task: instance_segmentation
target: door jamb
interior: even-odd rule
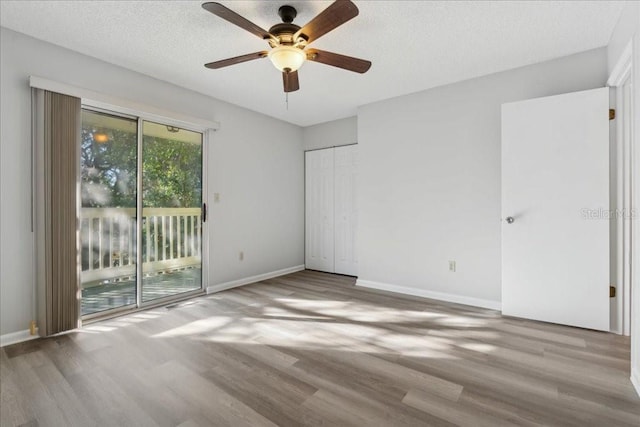
[[[619,288],[617,293],[619,300],[617,306],[618,329],[611,331],[629,337],[631,324],[631,287],[636,274],[631,264],[633,259],[632,255],[633,247],[637,246],[637,242],[633,242],[633,231],[630,226],[633,216],[637,209],[631,190],[634,168],[640,165],[635,165],[633,154],[633,140],[634,136],[633,123],[633,95],[629,99],[626,107],[619,90],[627,83],[633,88],[632,40],[630,40],[611,73],[606,85],[617,90],[615,104],[617,121],[615,122],[616,164],[617,171],[616,178],[616,193],[618,197],[615,208],[615,214],[610,217],[616,221],[617,236],[616,245],[617,251],[615,264],[616,272],[616,281]],[[628,138],[624,139],[624,126],[628,126],[629,132]]]

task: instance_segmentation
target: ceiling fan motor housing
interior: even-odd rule
[[[301,28],[295,24],[289,23],[281,23],[273,26],[269,29],[269,33],[275,36],[280,42],[280,44],[287,45],[292,45],[296,42],[294,39],[294,34]]]
[[[302,28],[292,23],[294,19],[297,15],[297,11],[294,7],[287,5],[279,7],[278,14],[284,22],[274,25],[269,29],[269,33],[275,36],[279,40],[279,44],[283,45],[306,44],[307,38],[302,34],[296,41],[293,36]],[[270,40],[271,48],[278,44]]]
[[[291,6],[287,5],[284,5],[279,8],[278,13],[284,23],[292,23],[296,16],[297,16],[297,12],[295,8]]]

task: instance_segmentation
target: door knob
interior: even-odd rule
[[[508,224],[512,224],[515,220],[513,217],[509,216],[507,217],[505,218],[507,219],[505,219]]]

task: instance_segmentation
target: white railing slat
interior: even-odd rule
[[[102,218],[98,218],[98,253],[99,269],[100,269],[104,268],[103,263],[103,229]]]
[[[94,237],[93,218],[88,218],[88,262],[88,268],[89,270],[93,269],[94,263],[93,245]]]
[[[173,218],[171,215],[169,218],[169,243],[170,259],[174,259],[173,239]]]

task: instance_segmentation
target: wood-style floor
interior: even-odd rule
[[[161,308],[93,324],[67,335],[4,347],[0,352],[1,426],[193,426],[334,425],[345,426],[448,425],[493,426],[503,425],[612,426],[640,426],[640,402],[629,380],[629,339],[616,335],[504,317],[493,311],[355,288],[352,278],[305,271]]]

